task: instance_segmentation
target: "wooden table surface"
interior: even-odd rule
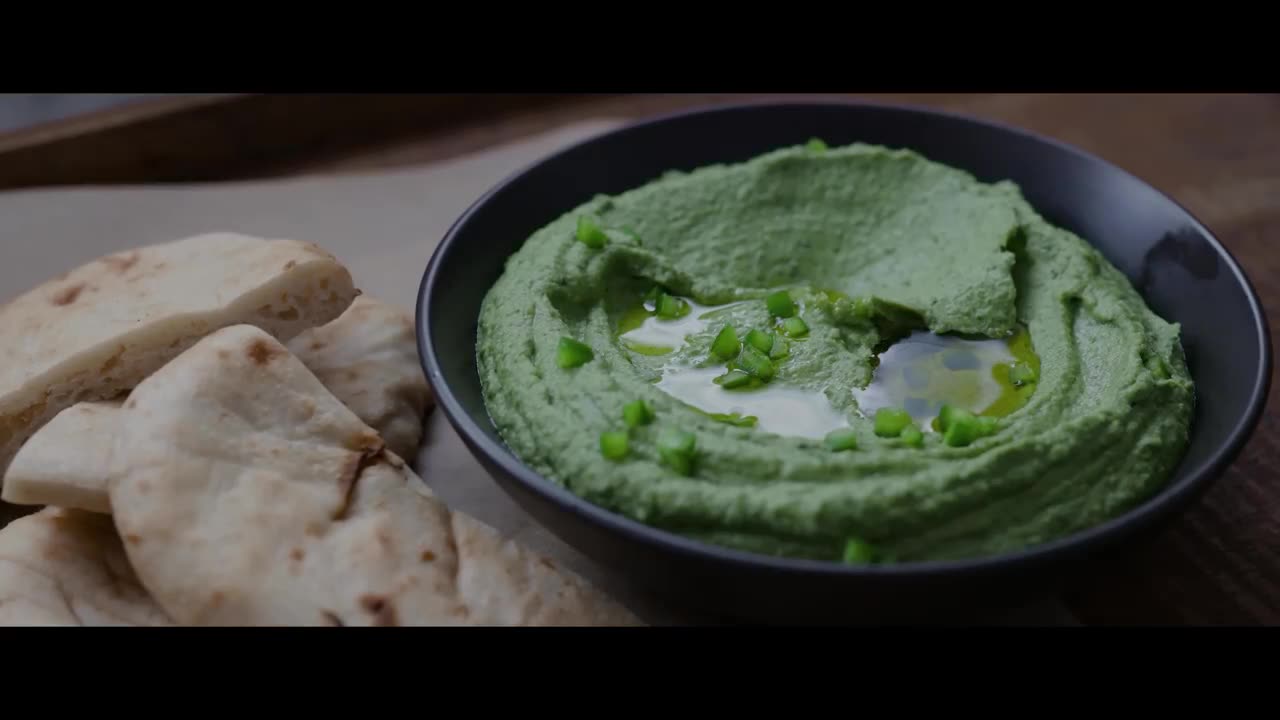
[[[546,130],[566,122],[592,116],[639,117],[705,104],[775,96],[711,95],[634,96],[246,98],[235,102],[202,100],[189,105],[174,101],[161,112],[132,111],[139,122],[122,122],[109,115],[65,124],[53,133],[44,128],[0,138],[0,188],[66,183],[213,180],[367,170],[436,161]],[[938,107],[1010,123],[1067,141],[1117,164],[1175,198],[1208,225],[1238,259],[1258,290],[1277,338],[1280,313],[1280,95],[1100,95],[940,94],[936,95],[865,95],[860,97]],[[1280,426],[1274,381],[1267,409],[1250,443],[1202,500],[1154,540],[1111,558],[1095,575],[1072,589],[1064,600],[1084,624],[1280,624]],[[93,148],[111,148],[94,157]]]

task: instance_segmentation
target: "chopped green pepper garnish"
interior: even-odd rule
[[[836,452],[856,449],[857,445],[857,439],[856,432],[851,428],[842,428],[831,431],[824,436],[823,444],[830,451]]]
[[[807,323],[799,316],[786,318],[783,323],[783,331],[788,337],[795,338],[802,337],[808,334],[809,330]]]
[[[757,329],[753,329],[748,332],[745,339],[747,343],[764,353],[769,354],[773,348],[775,336],[771,333],[764,332]]]
[[[787,340],[777,337],[769,354],[770,359],[775,360],[782,359],[788,357],[790,353],[790,344]]]
[[[600,448],[603,455],[610,460],[619,460],[623,458],[628,454],[629,448],[628,435],[624,432],[611,431],[602,433],[600,437]]]
[[[912,422],[911,416],[904,409],[884,407],[877,410],[874,420],[874,431],[877,436],[888,438],[898,437]]]
[[[712,381],[727,389],[734,389],[744,387],[752,383],[752,376],[741,370],[734,369],[723,375],[717,377]]]
[[[741,353],[736,362],[736,369],[741,369],[748,374],[761,380],[767,382],[774,377],[776,370],[771,360],[752,346],[747,346]]]
[[[712,343],[711,350],[712,355],[721,360],[727,361],[731,360],[737,356],[741,349],[741,343],[737,336],[736,332],[732,325],[726,325],[718,334]]]
[[[664,292],[659,295],[656,305],[656,312],[659,317],[666,319],[678,319],[688,314],[691,309],[688,303],[682,299],[674,297]]]
[[[604,247],[608,240],[608,237],[602,229],[591,219],[585,216],[580,216],[578,219],[576,235],[577,240],[594,249],[598,249]]]
[[[953,447],[961,447],[966,446],[979,439],[991,434],[996,430],[998,422],[997,418],[979,416],[964,409],[943,405],[939,418],[944,443]]]
[[[673,427],[666,427],[660,433],[657,440],[657,447],[661,460],[678,473],[684,475],[692,474],[694,456],[696,449],[696,438],[692,433]]]
[[[642,399],[638,399],[625,404],[623,410],[623,415],[626,425],[631,428],[649,424],[654,418],[654,412],[647,402]]]
[[[646,293],[644,300],[645,304],[652,304],[656,308],[659,299],[665,292],[661,286],[655,285]]]
[[[1016,362],[1010,369],[1008,375],[1009,381],[1016,386],[1021,386],[1031,382],[1035,382],[1037,378],[1035,370],[1026,362]]]
[[[900,436],[902,442],[905,446],[918,448],[923,447],[924,441],[924,435],[922,431],[912,423],[904,429]]]
[[[796,309],[795,304],[788,291],[783,290],[769,295],[765,298],[768,311],[772,316],[780,318],[788,318],[795,314]]]
[[[940,432],[945,432],[948,428],[951,422],[952,417],[958,412],[963,412],[948,404],[941,405],[939,415],[933,421],[932,425],[934,430]]]
[[[714,413],[709,416],[715,420],[739,427],[753,427],[757,424],[758,418],[754,416],[743,416],[738,413]]]
[[[828,148],[827,144],[819,138],[810,138],[806,144],[806,148],[811,151],[819,152],[827,150]]]
[[[593,350],[587,345],[569,337],[561,337],[557,347],[557,364],[562,368],[574,368],[585,364],[594,358]]]
[[[855,538],[851,538],[846,541],[843,553],[843,562],[850,564],[864,564],[871,563],[874,559],[875,554],[872,546],[866,542]]]

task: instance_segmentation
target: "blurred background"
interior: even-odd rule
[[[71,184],[219,181],[424,164],[515,140],[592,117],[637,118],[711,103],[797,96],[724,94],[350,94],[329,95],[0,94],[0,189]],[[938,93],[838,96],[926,105],[1010,123],[1053,136],[1099,154],[1192,203],[1204,203],[1212,213],[1221,199],[1198,194],[1242,192],[1250,199],[1259,196],[1258,186],[1237,187],[1263,173],[1274,177],[1280,164],[1280,96],[1264,94],[1072,94]]]

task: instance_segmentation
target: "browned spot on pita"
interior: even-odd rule
[[[127,533],[124,537],[126,541],[132,544],[140,544],[141,540],[140,536],[134,533]]]
[[[293,260],[289,260],[284,266],[283,270],[288,271],[297,266],[297,262]]]
[[[144,480],[139,480],[138,485],[138,490],[139,494],[145,495],[149,492],[150,486],[148,482]]]
[[[469,617],[469,610],[464,606],[457,606],[451,613],[458,618],[465,619]]]
[[[302,419],[305,420],[309,419],[313,416],[316,409],[315,403],[309,398],[303,398],[301,404],[301,409]]]
[[[329,278],[322,278],[319,283],[320,290],[326,290],[329,286]]]
[[[381,452],[384,448],[384,444],[380,436],[370,430],[364,430],[357,434],[348,437],[343,444],[345,448],[352,451],[367,453],[371,455]]]
[[[56,306],[65,306],[75,302],[85,287],[85,283],[80,283],[67,287],[53,295],[51,299],[52,304]]]
[[[321,615],[323,620],[327,625],[340,627],[344,627],[345,625],[339,617],[333,612],[326,610],[322,610]]]
[[[122,274],[126,272],[139,262],[140,257],[139,252],[135,251],[124,256],[116,255],[105,257],[101,261],[118,273]]]
[[[322,537],[324,534],[324,527],[322,524],[313,522],[307,525],[304,531],[306,535],[316,537]]]
[[[356,435],[348,437],[344,444],[349,449],[358,454],[351,455],[344,465],[339,478],[339,485],[344,498],[334,517],[335,520],[343,518],[348,510],[356,482],[365,468],[379,461],[385,453],[385,445],[381,438],[374,432],[367,430]]]
[[[220,349],[216,352],[220,360],[229,361],[231,357],[230,352],[224,349]]]
[[[397,622],[396,614],[393,604],[387,599],[379,596],[366,594],[360,597],[360,604],[364,610],[374,616],[373,626],[395,626]]]
[[[348,369],[344,372],[345,378],[349,381],[357,381],[359,378],[359,374],[354,370]]]
[[[303,560],[305,556],[304,549],[297,547],[291,549],[289,554],[290,558],[296,562],[299,562]]]
[[[276,314],[279,319],[290,322],[298,319],[299,313],[297,309],[292,307],[290,307],[280,311]]]
[[[377,531],[376,536],[379,543],[387,549],[391,549],[393,545],[393,541],[390,535],[386,533],[385,529],[381,529]]]
[[[327,344],[320,340],[314,340],[310,346],[310,351],[318,351],[324,349]]]
[[[273,347],[263,340],[257,339],[250,344],[247,350],[248,357],[255,363],[259,365],[266,365],[274,357],[279,354],[277,349]]]
[[[424,562],[432,562],[436,559],[436,555],[433,551],[429,550],[424,550],[421,555],[421,560]]]
[[[550,569],[555,570],[556,568],[555,564],[549,559],[545,557],[539,557],[539,563]]]
[[[224,594],[220,591],[214,591],[210,598],[210,607],[217,608],[224,602],[225,598]]]
[[[124,347],[120,347],[114,354],[105,361],[100,370],[103,373],[109,372],[120,364],[121,358],[126,349]]]

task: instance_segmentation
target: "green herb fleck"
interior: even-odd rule
[[[846,541],[843,553],[843,561],[848,564],[867,564],[874,561],[875,553],[873,547],[867,542],[855,538],[851,538]]]
[[[735,369],[740,369],[748,374],[765,382],[769,381],[774,377],[776,370],[771,360],[762,353],[751,346],[746,346],[735,363]]]
[[[670,295],[664,292],[659,295],[656,305],[656,312],[657,316],[665,319],[676,319],[686,316],[691,310],[690,305],[684,300]]]
[[[877,410],[874,420],[874,431],[877,436],[888,438],[898,437],[912,422],[911,416],[903,409],[885,407]]]
[[[752,376],[741,370],[735,369],[717,377],[712,381],[727,389],[735,389],[745,387],[752,384],[753,380]]]
[[[833,452],[838,452],[856,449],[858,442],[856,432],[851,428],[840,428],[827,433],[823,441],[824,446],[829,450]]]
[[[690,432],[674,427],[666,427],[660,433],[657,440],[657,447],[660,458],[666,465],[680,474],[688,476],[692,474],[694,457],[696,450],[696,437]]]
[[[712,355],[720,360],[727,361],[734,359],[741,350],[742,345],[732,325],[726,325],[718,334],[712,343],[711,350]]]
[[[806,336],[809,332],[809,327],[801,317],[796,316],[785,319],[783,323],[783,331],[788,337],[797,338]]]
[[[795,304],[788,291],[783,290],[769,295],[765,298],[767,309],[772,316],[780,318],[788,318],[794,315],[796,310]]]
[[[638,399],[624,404],[623,413],[624,421],[629,428],[633,428],[649,424],[654,418],[654,412],[647,402],[642,399]]]
[[[714,413],[709,416],[715,420],[739,427],[754,427],[759,419],[755,416],[743,416],[738,413]]]
[[[605,432],[601,434],[599,443],[602,454],[607,458],[611,460],[619,460],[625,457],[629,451],[629,440],[626,432]]]
[[[594,354],[591,348],[587,345],[569,337],[560,337],[557,349],[557,363],[562,369],[574,368],[585,364],[594,358]]]
[[[748,332],[745,339],[748,344],[765,354],[769,354],[773,347],[775,339],[775,335],[771,333],[765,332],[757,329],[753,329]]]
[[[608,238],[604,231],[591,219],[585,216],[579,216],[577,224],[576,237],[578,241],[594,249],[599,249],[604,247],[608,243]]]

